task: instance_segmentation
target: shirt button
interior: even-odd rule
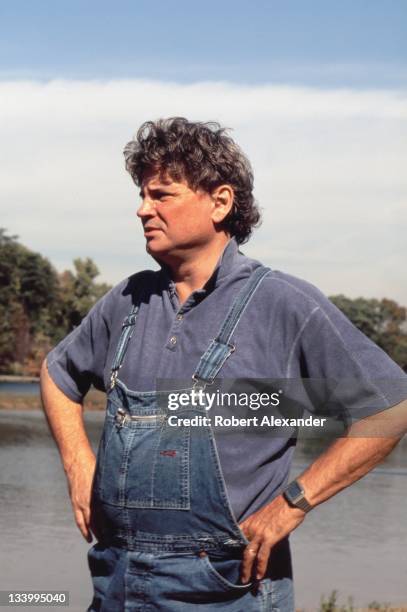
[[[172,346],[175,346],[177,342],[177,340],[176,336],[172,336],[169,341]]]
[[[180,321],[183,319],[183,315],[181,314],[177,314],[176,318],[179,322]]]

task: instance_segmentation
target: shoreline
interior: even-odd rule
[[[27,383],[38,382],[39,384],[40,379],[39,377],[33,376],[8,375],[0,374],[0,383],[4,382],[19,383]]]
[[[0,411],[5,410],[15,411],[26,410],[42,410],[42,402],[39,394],[18,394],[6,392],[0,392]],[[92,389],[85,397],[84,406],[84,411],[104,411],[106,406],[106,395],[100,391]]]

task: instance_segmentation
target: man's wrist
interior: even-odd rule
[[[74,453],[69,453],[69,456],[63,456],[62,461],[64,470],[67,476],[79,465],[87,464],[95,462],[96,458],[93,450],[90,445],[86,444],[78,447]]]

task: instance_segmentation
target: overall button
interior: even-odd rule
[[[173,346],[175,346],[177,344],[177,340],[176,336],[172,336],[169,341],[169,343]]]

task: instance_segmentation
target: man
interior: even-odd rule
[[[125,149],[126,167],[141,190],[139,211],[148,253],[162,266],[158,272],[143,271],[125,280],[100,300],[77,328],[50,353],[42,369],[42,389],[45,411],[60,450],[78,528],[90,543],[92,530],[99,540],[88,553],[95,593],[90,611],[223,609],[231,611],[294,610],[288,534],[303,521],[307,512],[356,480],[385,458],[403,434],[407,392],[403,372],[357,329],[312,285],[283,273],[271,271],[238,251],[260,219],[252,193],[253,179],[249,163],[235,143],[217,124],[191,123],[181,117],[145,123]],[[345,410],[351,415],[353,408],[366,418],[351,426],[349,435],[338,439],[297,480],[286,486],[295,440],[290,436],[221,435],[203,420],[198,428],[190,425],[194,417],[203,419],[210,411],[190,399],[177,413],[181,424],[170,425],[172,414],[157,383],[158,379],[189,380],[186,393],[199,392],[220,379],[362,379],[358,393],[348,394]],[[83,426],[82,401],[91,384],[107,392],[108,400],[105,425],[96,461]],[[385,408],[393,427],[380,425],[381,436],[377,437],[377,419]]]

